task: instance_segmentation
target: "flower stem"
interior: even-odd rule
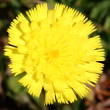
[[[46,105],[45,104],[45,92],[43,90],[41,94],[42,106],[42,110],[48,110],[48,106]]]

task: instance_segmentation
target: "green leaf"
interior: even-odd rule
[[[107,17],[104,24],[104,28],[106,29],[110,29],[110,15],[108,16]]]
[[[63,108],[63,110],[72,110],[69,105],[65,105]]]
[[[14,93],[17,94],[21,93],[25,90],[24,89],[20,84],[18,81],[19,80],[19,76],[11,76],[11,77],[7,79],[7,85],[9,89],[10,90]]]
[[[100,1],[97,5],[96,3],[96,6],[92,9],[90,17],[96,19],[100,19],[101,16],[101,19],[103,15],[104,17],[107,12],[107,9],[110,8],[110,4],[109,6],[110,2],[110,0],[106,0],[101,2]]]
[[[21,6],[19,2],[17,1],[19,0],[11,0],[11,5],[14,7],[19,8]]]

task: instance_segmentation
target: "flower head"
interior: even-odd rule
[[[97,81],[102,71],[103,64],[98,61],[104,61],[104,51],[102,47],[100,38],[99,36],[89,37],[96,29],[92,22],[86,19],[84,15],[80,13],[76,10],[68,7],[64,5],[58,4],[55,5],[54,9],[50,10],[48,9],[47,4],[38,4],[35,8],[30,10],[26,13],[26,18],[23,14],[19,14],[17,18],[13,20],[8,30],[9,36],[9,45],[5,47],[5,55],[9,56],[11,60],[11,64],[9,66],[14,74],[17,75],[22,74],[23,72],[27,73],[18,81],[25,87],[27,87],[28,91],[31,95],[39,97],[43,88],[45,92],[45,104],[51,104],[56,101],[60,103],[71,103],[77,100],[77,96],[80,96],[82,99],[88,93],[90,89],[89,90],[88,84],[94,86]]]

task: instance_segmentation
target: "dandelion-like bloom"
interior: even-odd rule
[[[95,85],[102,71],[103,64],[98,61],[104,61],[104,51],[102,47],[100,38],[99,36],[89,37],[96,29],[92,22],[86,19],[84,15],[80,13],[76,10],[68,7],[64,5],[56,4],[53,10],[49,10],[46,3],[44,4],[38,4],[35,8],[28,11],[25,16],[23,14],[19,14],[17,18],[13,20],[8,30],[9,36],[9,45],[5,47],[5,55],[9,56],[11,60],[11,64],[9,66],[14,74],[17,75],[21,74],[25,71],[25,74],[19,81],[25,88],[26,86],[28,91],[31,95],[39,97],[43,88],[45,92],[45,104],[52,104],[53,102],[64,103],[71,103],[77,100],[77,96],[82,98],[87,95],[90,89],[87,85]]]

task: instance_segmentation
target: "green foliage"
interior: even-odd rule
[[[108,63],[110,59],[110,11],[109,13],[110,7],[110,0],[0,0],[0,48],[1,46],[1,42],[5,43],[6,42],[2,41],[2,38],[7,39],[7,29],[10,23],[16,16],[19,12],[23,12],[23,13],[30,8],[35,6],[38,3],[47,2],[49,5],[50,10],[54,5],[56,2],[65,4],[73,8],[75,8],[82,12],[84,14],[91,20],[92,20],[98,29],[97,33],[101,36],[102,42],[104,46],[105,52],[106,50],[106,55],[105,68],[110,68],[110,63]],[[0,50],[0,76],[2,76],[5,89],[6,95],[15,100],[18,100],[22,102],[24,100],[20,100],[21,96],[22,97],[25,97],[25,99],[23,103],[25,102],[26,103],[28,102],[31,109],[30,110],[41,110],[43,105],[42,104],[41,100],[35,98],[35,99],[30,96],[27,95],[26,92],[17,81],[20,78],[18,77],[11,77],[6,67],[7,63],[7,59],[4,55],[3,57],[3,50],[4,49]],[[63,105],[61,106],[56,104],[53,110],[85,110],[85,108],[84,101],[79,99],[79,101],[78,101],[73,104],[67,105]],[[18,98],[19,96],[20,98]],[[51,108],[50,110],[52,110]],[[26,98],[27,97],[29,98]],[[29,107],[28,109],[29,110]]]
[[[104,27],[106,29],[110,29],[110,15],[108,15],[105,20]]]

